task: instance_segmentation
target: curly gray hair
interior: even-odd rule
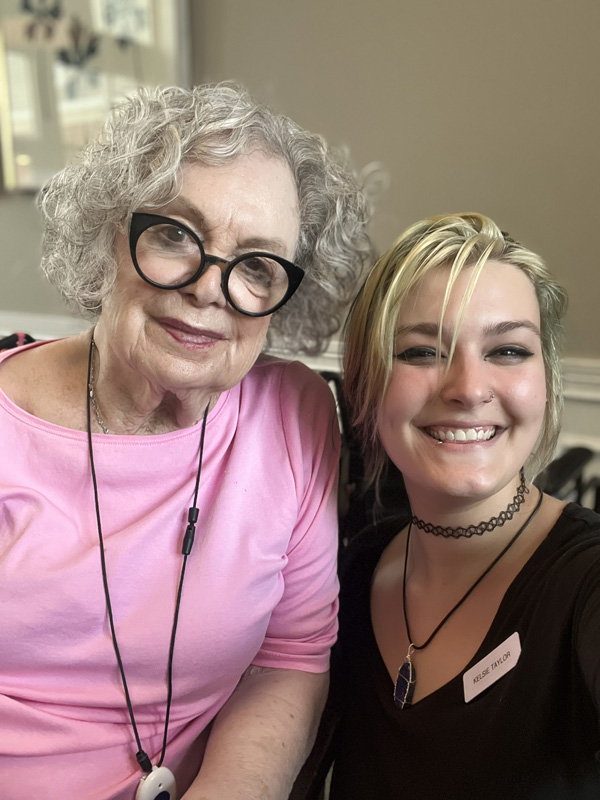
[[[186,88],[143,89],[114,108],[100,135],[83,150],[78,161],[55,175],[42,190],[37,201],[45,222],[43,270],[71,308],[90,320],[98,317],[114,282],[117,266],[113,253],[115,234],[126,229],[130,213],[140,208],[160,208],[174,198],[181,189],[183,164],[221,165],[256,149],[282,159],[289,165],[297,186],[300,214],[300,232],[294,261],[307,272],[302,286],[289,303],[272,317],[269,341],[290,350],[315,354],[324,349],[330,336],[339,328],[344,312],[354,293],[363,268],[373,252],[366,230],[369,216],[368,203],[345,159],[332,151],[320,136],[308,133],[288,118],[256,103],[242,87],[232,83]]]

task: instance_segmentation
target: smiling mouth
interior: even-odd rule
[[[199,329],[177,320],[166,318],[158,321],[165,330],[166,330],[173,336],[180,341],[195,344],[213,344],[226,338],[221,333],[206,329]]]
[[[464,428],[425,428],[424,431],[432,438],[440,442],[446,442],[469,443],[479,441],[488,441],[496,435],[496,426],[488,426],[490,427]]]

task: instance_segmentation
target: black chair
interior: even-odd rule
[[[591,449],[584,447],[573,447],[568,449],[537,476],[534,482],[542,491],[563,500],[572,500],[581,504],[589,491],[594,492],[594,510],[600,513],[600,477],[585,478],[585,469],[594,457],[594,453]]]
[[[1,339],[0,340],[0,351],[11,349],[22,345],[32,343],[36,340],[27,333],[20,332],[11,334]]]

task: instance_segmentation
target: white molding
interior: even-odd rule
[[[564,393],[565,399],[570,399],[600,403],[600,359],[567,357],[563,360],[564,380]]]
[[[600,359],[587,358],[565,357],[563,361],[564,383],[564,396],[566,400],[576,400],[600,403]],[[318,356],[308,356],[301,354],[294,357],[316,370],[329,370],[340,371],[342,359],[342,343],[337,339],[333,339],[324,353]],[[291,354],[273,348],[270,352],[274,355],[289,358]]]
[[[65,315],[45,314],[5,311],[0,310],[0,336],[5,336],[17,332],[24,332],[29,334],[37,340],[55,339],[81,332],[90,328],[92,323],[83,319]]]
[[[342,364],[342,346],[340,340],[332,340],[325,352],[316,356],[312,356],[301,353],[293,353],[275,348],[268,349],[269,354],[284,359],[292,359],[300,361],[316,371],[322,371],[341,372]]]
[[[596,426],[595,419],[600,420],[600,359],[567,357],[563,360],[566,417],[571,423],[562,430],[559,447],[580,445],[590,447],[600,455],[600,423]],[[5,311],[0,311],[0,337],[19,331],[28,333],[36,340],[60,338],[86,330],[91,326],[91,322],[73,316]],[[298,355],[275,349],[269,351],[274,355],[286,358],[297,358],[315,370],[340,372],[341,367],[342,345],[339,339],[333,339],[325,352],[317,356]],[[580,419],[585,433],[574,430],[574,418]],[[598,404],[598,409],[593,408],[593,404]],[[574,413],[568,414],[570,408]]]

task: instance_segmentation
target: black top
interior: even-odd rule
[[[340,637],[333,663],[333,692],[343,713],[337,746],[331,800],[480,800],[513,799],[567,800],[600,799],[600,515],[571,503],[507,590],[486,637],[465,672],[517,631],[523,648],[516,667],[468,703],[464,702],[463,673],[408,709],[399,711],[393,703],[393,683],[378,650],[370,619],[370,591],[372,575],[384,549],[408,520],[394,519],[367,529],[354,539],[342,560],[341,579]]]

